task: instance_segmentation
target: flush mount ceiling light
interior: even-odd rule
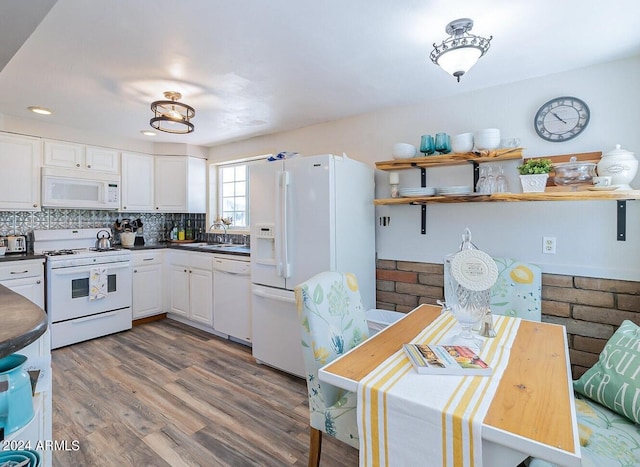
[[[448,73],[457,78],[458,83],[460,81],[460,77],[466,73],[486,52],[489,49],[492,36],[487,39],[483,37],[474,35],[469,33],[473,26],[473,21],[467,18],[463,18],[452,21],[447,25],[445,31],[451,36],[446,39],[439,45],[433,44],[434,48],[430,55],[432,62],[438,65]]]
[[[195,110],[190,106],[177,101],[182,97],[179,92],[164,92],[165,98],[169,100],[156,101],[151,104],[151,109],[155,116],[150,121],[150,125],[154,128],[161,131],[176,134],[186,134],[194,131],[194,126],[190,121],[195,115]]]
[[[42,115],[51,115],[53,112],[49,109],[43,107],[35,106],[29,106],[28,109],[33,112]]]

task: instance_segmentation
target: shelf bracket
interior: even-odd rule
[[[424,235],[426,234],[426,204],[422,204],[421,207],[421,234]],[[422,167],[420,168],[421,176],[420,174],[421,180],[421,187],[426,187],[426,168]]]
[[[469,162],[472,164],[473,168],[473,192],[475,192],[475,187],[477,186],[479,178],[479,171],[480,173],[479,167],[480,167],[478,162],[473,160],[471,160],[467,162]]]
[[[617,241],[626,241],[626,206],[627,200],[617,200]]]

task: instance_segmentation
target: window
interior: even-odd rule
[[[246,163],[224,165],[218,166],[218,213],[223,218],[232,218],[232,223],[229,228],[247,228],[249,224],[248,213],[248,172]]]

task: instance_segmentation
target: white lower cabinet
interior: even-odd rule
[[[40,372],[36,387],[36,392],[34,398],[34,417],[31,422],[21,429],[8,436],[0,446],[13,446],[37,450],[41,457],[41,465],[46,467],[52,465],[52,450],[47,448],[45,443],[53,439],[52,432],[52,399],[51,348],[50,331],[48,330],[36,341],[15,353],[27,356],[27,362],[22,366],[26,370],[39,370]],[[44,259],[35,259],[4,262],[0,264],[0,284],[27,298],[40,307],[44,308]]]
[[[168,312],[205,326],[213,326],[213,288],[212,255],[208,253],[198,252],[185,252],[174,250],[167,250],[168,281],[167,288],[169,292],[168,303]]]
[[[163,313],[163,261],[164,251],[160,249],[133,251],[132,254],[133,279],[132,286],[132,315],[134,320]]]

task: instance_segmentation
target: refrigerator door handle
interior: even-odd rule
[[[271,294],[267,292],[260,290],[253,289],[253,295],[263,298],[289,303],[296,303],[296,302],[295,298],[287,297],[281,295]]]
[[[274,257],[276,268],[276,272],[279,277],[283,277],[282,246],[282,235],[283,197],[282,178],[283,172],[276,172],[275,183],[275,224],[274,241],[275,245]]]
[[[282,224],[281,228],[282,236],[282,260],[283,272],[282,277],[289,278],[291,275],[289,259],[288,224],[289,220],[288,211],[289,185],[290,185],[290,172],[284,171],[282,174]]]

